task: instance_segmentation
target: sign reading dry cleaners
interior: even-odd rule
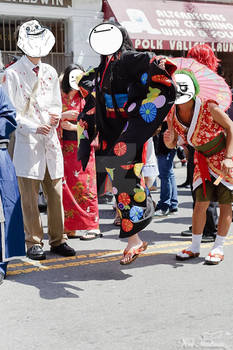
[[[126,13],[128,19],[120,22],[128,31],[135,44],[135,48],[139,49],[164,50],[188,50],[196,43],[210,43],[214,51],[223,52],[233,52],[233,19],[231,11],[219,12],[209,13],[211,12],[198,12],[198,8],[194,7],[194,5],[188,4],[186,11],[172,10],[160,10],[156,9],[151,13],[146,10],[127,8]]]
[[[72,5],[72,0],[0,0],[0,3],[16,3],[34,5],[46,6],[57,7],[71,7]]]

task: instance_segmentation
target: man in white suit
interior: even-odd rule
[[[40,183],[47,198],[48,208],[48,232],[51,251],[62,256],[75,256],[75,250],[68,246],[66,242],[67,238],[64,234],[64,214],[62,198],[63,156],[57,135],[56,128],[60,118],[62,108],[59,82],[56,70],[49,65],[41,62],[41,58],[49,53],[55,42],[53,34],[46,28],[42,27],[38,21],[32,20],[20,25],[17,45],[25,55],[6,70],[3,86],[15,107],[17,112],[17,123],[16,138],[13,159],[20,189],[27,249],[27,256],[34,260],[41,260],[47,258],[43,249],[43,230],[38,205],[38,195]]]

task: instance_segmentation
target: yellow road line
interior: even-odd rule
[[[78,255],[71,257],[64,257],[54,258],[38,261],[37,262],[41,265],[53,263],[69,261],[72,260],[83,259],[102,256],[118,255],[122,253],[122,250],[116,250],[112,251],[106,251],[93,253]],[[161,248],[174,247],[184,246],[190,244],[190,240],[188,241],[183,241],[167,243],[160,244],[156,244],[148,247],[149,250],[156,250]],[[9,263],[8,268],[13,268],[27,266],[34,266],[35,260],[33,264],[31,261],[23,261],[25,262],[15,263]],[[225,242],[225,245],[230,245],[232,244],[233,240],[233,236],[228,236],[227,240],[232,240],[232,242],[230,241],[230,243]],[[211,247],[212,243],[208,244],[206,243],[201,245],[202,248],[207,247]]]
[[[112,251],[111,253],[114,253],[114,256],[106,256],[111,252],[105,252],[81,255],[75,257],[65,258],[51,259],[46,261],[46,263],[53,262],[57,264],[45,266],[41,264],[40,266],[35,266],[29,263],[9,264],[9,267],[34,266],[32,267],[23,269],[12,270],[8,270],[7,275],[14,275],[25,274],[33,272],[44,271],[80,266],[95,264],[110,262],[119,260],[119,255],[123,252],[120,250],[116,251]],[[177,246],[183,246],[191,241],[187,241],[185,242],[177,242],[157,245],[153,246],[149,246],[147,251],[139,256],[139,258],[144,257],[160,255],[165,254],[175,253],[178,251]],[[233,237],[228,237],[225,245],[230,246],[228,245],[233,245]],[[213,243],[203,244],[202,243],[201,248],[207,248],[212,247]],[[90,259],[78,261],[76,259],[86,258],[88,257],[95,257],[98,259]],[[167,248],[169,247],[177,247],[172,249],[158,250],[152,248]],[[73,260],[72,262],[58,263],[60,262],[68,260]],[[106,257],[99,258],[97,257],[105,255]]]

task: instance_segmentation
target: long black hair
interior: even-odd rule
[[[64,74],[61,83],[61,87],[62,91],[66,94],[68,94],[72,89],[69,83],[69,75],[72,70],[77,69],[78,69],[84,72],[84,68],[80,65],[76,64],[71,64],[65,69]]]
[[[117,22],[111,21],[105,21],[102,23],[109,23],[115,25],[121,32],[123,36],[123,42],[120,48],[113,56],[116,58],[118,54],[124,52],[124,51],[128,51],[135,50],[133,44],[125,27],[124,27]],[[106,56],[101,54],[100,67],[105,66],[106,60]]]

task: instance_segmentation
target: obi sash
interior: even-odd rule
[[[205,181],[206,179],[210,181],[212,181],[211,180],[208,168],[208,164],[206,158],[207,158],[217,153],[218,153],[226,147],[226,138],[224,133],[223,132],[210,141],[200,146],[194,146],[194,147],[197,152],[197,157],[198,165],[199,167],[202,180],[203,188],[204,195],[206,196],[206,186]]]

